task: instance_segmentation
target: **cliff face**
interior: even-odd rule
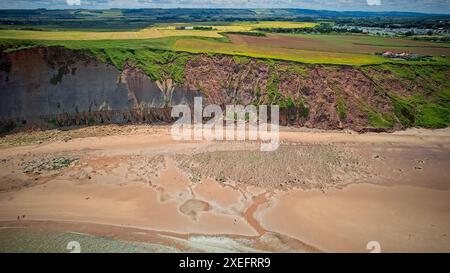
[[[127,109],[130,103],[127,99],[127,86],[119,81],[120,73],[117,69],[106,64],[99,63],[83,55],[76,54],[70,51],[62,49],[37,48],[15,52],[6,56],[6,62],[10,68],[9,73],[1,72],[1,91],[0,95],[1,107],[0,114],[2,118],[24,118],[31,119],[43,116],[55,115],[67,113],[87,112],[116,109]]]
[[[219,104],[235,103],[244,104],[276,104],[280,106],[280,123],[284,125],[303,126],[311,128],[330,129],[348,128],[359,131],[389,131],[413,126],[437,128],[450,126],[450,67],[440,65],[421,65],[389,64],[360,67],[321,65],[313,65],[225,56],[208,56],[202,55],[188,61],[185,68],[184,89],[200,89],[208,102]]]
[[[203,96],[205,105],[211,103],[223,105],[231,103],[240,104],[278,104],[281,109],[281,124],[326,129],[349,128],[356,130],[390,130],[413,126],[423,113],[429,114],[428,108],[439,109],[437,113],[431,113],[433,118],[438,118],[438,125],[449,125],[448,80],[450,71],[447,67],[436,69],[421,68],[422,77],[412,68],[381,66],[357,68],[341,66],[308,65],[226,56],[193,55],[184,65],[183,82],[175,83],[171,78],[152,80],[139,66],[126,64],[119,68],[99,61],[90,54],[63,48],[48,47],[27,49],[4,54],[0,58],[0,121],[4,127],[25,123],[56,126],[83,124],[170,121],[170,107],[179,104],[192,104],[194,96]],[[411,102],[418,103],[422,108],[413,106]],[[436,102],[433,98],[444,98]]]
[[[110,65],[98,61],[90,55],[61,48],[34,48],[11,53],[1,57],[0,84],[0,118],[1,122],[32,123],[47,122],[57,125],[68,125],[111,122],[118,123],[148,121],[170,120],[170,106],[179,102],[192,103],[195,92],[180,92],[180,88],[175,87],[170,79],[162,82],[151,81],[148,76],[139,69],[127,66],[121,71]]]

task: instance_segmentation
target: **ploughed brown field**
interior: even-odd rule
[[[370,36],[356,35],[309,35],[305,34],[295,35],[290,34],[288,35],[270,34],[266,37],[260,37],[240,35],[229,35],[233,43],[238,44],[243,44],[256,47],[265,47],[285,49],[293,49],[317,51],[329,52],[352,53],[370,53],[381,52],[391,50],[398,52],[411,52],[423,55],[432,55],[436,56],[443,55],[449,56],[450,52],[450,46],[447,44],[441,44],[422,41],[415,41],[396,38],[382,38]]]
[[[16,235],[28,232],[68,232],[67,242],[82,234],[118,241],[152,244],[152,251],[212,251],[339,252],[343,251],[368,252],[367,244],[372,241],[379,242],[382,252],[450,252],[450,129],[434,130],[413,129],[394,133],[368,134],[363,135],[348,131],[328,131],[282,128],[280,148],[273,152],[260,152],[258,142],[238,142],[174,141],[170,134],[170,127],[138,125],[128,126],[107,125],[61,131],[55,130],[13,134],[2,138],[0,146],[0,245],[3,251],[14,251],[23,238]],[[41,249],[42,241],[29,242],[22,251]],[[60,249],[65,252],[65,243]]]

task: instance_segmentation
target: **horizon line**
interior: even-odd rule
[[[83,7],[78,8],[74,7],[60,8],[12,8],[1,8],[0,6],[0,10],[4,11],[23,10],[50,10],[48,11],[57,10],[99,10],[97,11],[106,10],[139,10],[164,9],[168,10],[173,9],[218,9],[241,10],[256,10],[260,9],[275,10],[303,10],[323,12],[352,13],[350,12],[373,13],[389,13],[412,14],[435,15],[439,15],[450,16],[450,12],[448,13],[438,13],[423,11],[410,11],[388,10],[379,11],[367,10],[344,10],[322,9],[316,9],[296,7],[284,7],[280,8],[268,7],[253,7],[243,8],[221,7],[128,7],[130,8],[122,7],[111,7],[107,8]]]

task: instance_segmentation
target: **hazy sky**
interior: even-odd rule
[[[187,8],[191,7],[210,8],[218,7],[233,8],[255,8],[259,7],[264,8],[268,7],[279,8],[299,8],[316,9],[339,10],[356,10],[379,11],[412,11],[434,13],[450,13],[450,0],[333,0],[234,0],[0,0],[0,9],[27,8],[46,8],[50,9],[63,8],[97,8],[101,9],[115,7],[124,8],[155,7],[164,8],[183,7]]]

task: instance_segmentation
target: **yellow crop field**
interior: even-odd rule
[[[167,29],[148,28],[138,31],[112,32],[73,31],[41,31],[19,30],[0,30],[0,39],[18,39],[41,40],[110,40],[139,39],[145,39],[180,36],[193,36],[215,38],[223,37],[215,31],[199,30],[183,30]]]

